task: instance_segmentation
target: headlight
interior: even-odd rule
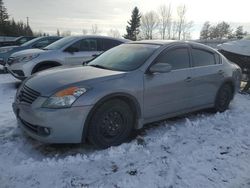
[[[12,50],[14,48],[12,47],[8,48],[4,48],[0,49],[0,53],[6,53]]]
[[[58,92],[46,100],[42,106],[42,107],[47,108],[67,108],[72,106],[72,105],[77,99],[78,98],[88,90],[84,88],[75,87],[71,87],[66,89],[65,89]]]
[[[32,60],[38,57],[40,54],[30,54],[28,55],[16,57],[14,62],[16,63],[23,62],[27,62]]]

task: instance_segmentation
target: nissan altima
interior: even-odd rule
[[[33,75],[22,83],[17,92],[13,106],[18,122],[22,130],[32,137],[40,141],[50,143],[79,143],[87,140],[96,146],[103,148],[124,143],[133,130],[141,128],[144,124],[202,109],[211,108],[215,111],[223,112],[228,108],[230,103],[240,86],[241,72],[240,68],[226,59],[223,55],[211,48],[201,44],[191,42],[169,41],[140,41],[123,44],[105,52],[86,66],[78,67],[50,69]]]

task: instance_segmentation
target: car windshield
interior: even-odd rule
[[[27,46],[31,45],[35,42],[39,41],[42,37],[38,37],[38,38],[33,39],[21,45],[22,46]]]
[[[23,37],[18,37],[13,40],[13,41],[17,41]]]
[[[76,39],[76,37],[72,37],[72,36],[70,37],[66,37],[59,40],[51,44],[44,48],[46,50],[57,50],[62,48],[66,45],[70,43]]]
[[[159,45],[147,44],[123,44],[119,46],[118,46],[107,51],[92,61],[87,65],[100,68],[113,70],[120,71],[131,71],[136,69],[140,67],[153,53],[156,49],[160,47]]]

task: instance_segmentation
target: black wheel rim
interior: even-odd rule
[[[105,113],[102,118],[101,121],[101,134],[106,138],[112,138],[117,136],[121,134],[123,130],[125,122],[124,123],[124,119],[122,115],[122,114],[117,111],[110,111],[106,113]]]

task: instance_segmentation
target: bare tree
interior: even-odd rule
[[[187,10],[185,5],[180,5],[177,9],[177,17],[178,15],[177,24],[178,40],[182,39],[181,38],[181,34],[183,33],[183,29],[185,24],[186,19],[185,21],[185,17]]]
[[[177,21],[173,21],[172,23],[171,30],[171,34],[170,32],[171,36],[170,34],[170,39],[174,39],[173,40],[177,39],[178,29],[178,25]]]
[[[182,33],[182,38],[183,40],[187,40],[191,39],[191,31],[193,27],[194,24],[193,21],[188,21],[190,22],[186,22],[183,24]]]
[[[66,37],[67,36],[71,36],[71,31],[69,30],[65,31],[64,30],[61,34],[61,36]]]
[[[163,5],[162,4],[159,8],[159,27],[160,25],[159,29],[161,36],[162,39],[164,40],[166,38],[170,39],[171,37],[171,33],[172,17],[172,13],[171,4],[167,5],[169,6]],[[166,36],[167,33],[167,38]]]
[[[95,25],[92,25],[91,32],[93,35],[96,35],[101,33],[101,29],[100,31],[97,24],[93,24]]]
[[[82,30],[83,35],[87,35],[88,34],[88,30],[84,28]]]
[[[61,30],[57,29],[57,36],[60,36],[60,31]]]
[[[147,39],[153,39],[154,30],[158,27],[159,20],[158,15],[153,11],[152,11],[145,13],[142,17],[141,21],[142,21],[141,25],[141,29],[144,35],[144,38]]]
[[[116,38],[120,38],[121,36],[119,30],[115,29],[110,29],[108,32],[108,36],[110,36]]]

